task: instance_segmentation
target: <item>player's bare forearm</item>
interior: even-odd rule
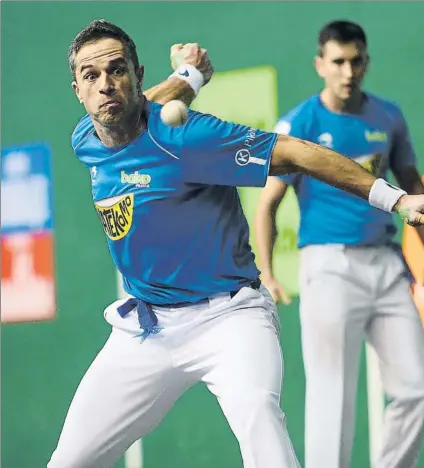
[[[259,268],[262,274],[261,275],[263,280],[273,278],[272,265],[273,249],[277,235],[276,218],[276,213],[281,202],[287,190],[287,185],[277,177],[268,177],[266,185],[261,191],[256,211],[254,220],[255,238],[258,255]]]
[[[258,252],[259,268],[262,274],[262,277],[273,277],[272,268],[272,254],[277,232],[275,219],[276,209],[271,207],[259,207],[256,213],[254,224],[255,228],[256,247]]]
[[[304,173],[335,187],[367,200],[372,186],[375,181],[375,177],[357,163],[332,150],[307,141],[302,140],[289,136],[279,135],[272,155],[270,171],[270,175],[277,175],[289,173]]]
[[[176,77],[171,77],[165,81],[151,88],[144,92],[145,97],[150,101],[156,102],[160,104],[165,104],[172,100],[179,100],[184,102],[188,106],[190,106],[195,97],[195,93],[191,87],[187,82]]]

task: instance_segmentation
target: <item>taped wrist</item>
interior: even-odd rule
[[[383,179],[379,178],[373,184],[370,191],[368,200],[370,205],[380,209],[387,212],[391,212],[393,208],[400,198],[404,195],[406,195],[406,192],[397,187],[393,186]]]
[[[173,74],[171,74],[169,78],[173,77],[177,77],[185,81],[190,85],[194,92],[196,97],[204,83],[204,79],[203,75],[197,68],[192,65],[182,65],[177,68]]]

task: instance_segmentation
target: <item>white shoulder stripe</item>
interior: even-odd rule
[[[252,163],[261,165],[265,165],[267,161],[264,159],[259,158],[255,157],[250,157],[249,162],[253,162]]]
[[[150,130],[148,128],[148,134],[153,142],[153,143],[170,156],[178,160],[179,160],[179,157],[178,157],[169,151],[159,144],[151,134]]]

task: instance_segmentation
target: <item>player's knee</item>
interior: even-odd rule
[[[277,406],[279,409],[279,394],[273,392],[267,391],[256,391],[251,394],[250,399],[251,408],[255,411],[260,412],[274,410]]]
[[[279,402],[279,395],[273,392],[265,391],[256,391],[246,392],[238,398],[237,405],[237,411],[240,416],[240,422],[242,431],[246,431],[253,427],[259,427],[262,423],[266,424],[266,421],[269,421],[277,417],[277,418],[281,419],[282,413]]]
[[[417,401],[417,405],[421,408],[422,408],[421,414],[423,419],[424,419],[424,394],[420,396]]]
[[[412,420],[421,427],[424,428],[424,395],[420,396],[420,397],[403,400],[394,401],[395,406],[400,409],[403,414],[408,418]]]
[[[392,399],[402,402],[415,402],[415,404],[424,404],[424,368],[417,368],[406,377],[408,378],[404,377],[398,381],[391,387],[388,388],[388,394],[394,398]]]
[[[392,397],[392,405],[397,408],[398,408],[405,414],[415,415],[413,417],[420,421],[422,426],[424,427],[424,382],[415,381],[415,383],[409,382],[409,385],[405,385],[397,390],[397,392],[389,393]]]
[[[413,408],[415,408],[413,410],[418,416],[421,422],[421,424],[424,428],[424,387],[422,393],[418,398],[412,400],[410,403]]]

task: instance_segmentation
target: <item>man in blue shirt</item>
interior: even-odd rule
[[[410,468],[414,466],[424,428],[424,336],[418,314],[410,295],[406,269],[401,258],[400,249],[392,240],[396,231],[391,214],[376,209],[358,198],[304,174],[291,174],[286,176],[269,178],[258,205],[255,226],[263,282],[275,299],[287,300],[286,294],[272,275],[273,233],[275,229],[275,212],[289,185],[295,187],[300,209],[299,245],[300,249],[300,314],[302,330],[302,344],[307,386],[306,391],[305,449],[306,468],[345,468],[349,467],[354,428],[355,401],[360,350],[364,336],[379,355],[381,375],[385,391],[392,400],[387,409],[382,449],[375,466],[379,468]],[[415,155],[402,112],[396,104],[360,90],[368,63],[365,33],[359,25],[344,21],[337,21],[324,26],[319,35],[319,55],[315,62],[318,73],[326,82],[323,91],[300,104],[278,122],[275,131],[312,141],[333,149],[360,164],[377,177],[386,177],[387,170],[391,169],[402,187],[410,193],[424,193],[415,165]]]
[[[91,171],[93,199],[105,232],[112,257],[123,278],[128,297],[113,303],[105,311],[105,318],[113,326],[111,335],[82,380],[71,404],[58,445],[49,463],[49,468],[110,467],[134,441],[153,430],[184,391],[201,380],[217,398],[232,430],[238,439],[245,468],[290,468],[299,466],[289,438],[280,404],[282,365],[276,308],[269,293],[261,286],[248,239],[249,231],[236,190],[236,186],[263,186],[269,173],[305,172],[349,191],[388,211],[395,210],[409,223],[423,223],[424,197],[412,196],[375,178],[361,167],[332,151],[314,144],[222,121],[212,116],[190,111],[188,121],[178,129],[165,125],[160,118],[161,105],[147,100],[141,90],[144,69],[139,66],[135,45],[126,33],[106,21],[95,21],[80,33],[71,44],[69,55],[75,93],[87,110],[72,135],[72,145],[79,160]],[[178,66],[168,82],[148,93],[161,102],[177,98],[189,103],[212,74],[203,50],[191,44],[194,55],[184,47],[175,56],[183,65]],[[337,173],[332,169],[330,162],[335,162]]]

